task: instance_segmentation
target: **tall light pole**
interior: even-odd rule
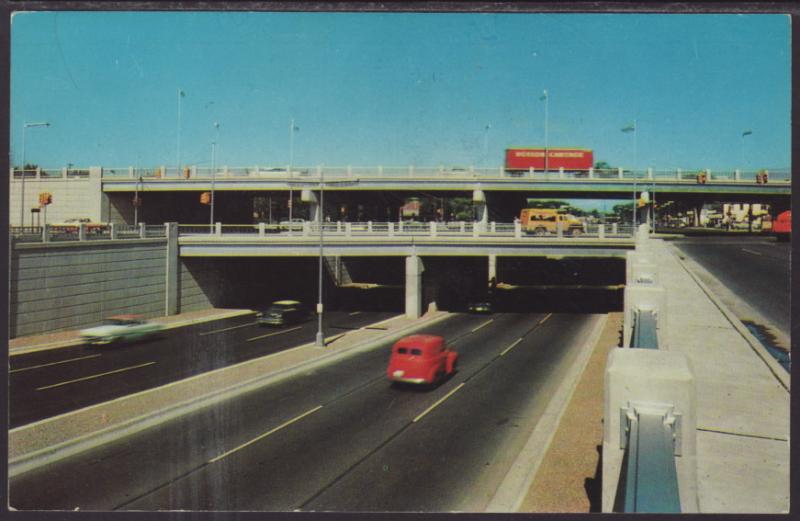
[[[318,214],[319,236],[319,253],[318,276],[318,301],[317,305],[318,321],[318,330],[316,334],[316,347],[325,347],[323,327],[323,238],[324,234],[323,230],[324,220],[323,222],[324,206],[324,170],[320,170],[320,202]]]
[[[486,160],[488,156],[488,135],[491,128],[491,124],[486,124],[484,128],[483,159],[483,166],[486,166]]]
[[[632,198],[633,202],[632,221],[634,229],[634,233],[637,223],[637,213],[638,211],[636,201],[636,189],[637,175],[636,171],[637,155],[637,143],[636,138],[637,124],[634,118],[633,124],[625,126],[620,130],[624,133],[633,133],[633,164],[631,169],[633,177],[633,191]]]
[[[31,123],[23,122],[22,143],[22,158],[21,173],[22,175],[20,205],[20,226],[24,226],[24,222],[25,206],[24,202],[25,192],[25,164],[26,160],[25,153],[26,132],[28,128],[43,127],[50,127],[50,122],[35,122]]]
[[[544,130],[545,136],[544,159],[544,166],[545,172],[548,172],[548,110],[549,97],[547,89],[543,89],[543,95],[539,99],[544,102],[545,106],[544,117]]]
[[[182,89],[178,88],[177,93],[177,145],[176,149],[177,156],[176,161],[177,175],[180,176],[181,174],[181,99],[185,96],[185,92]]]
[[[215,134],[215,138],[212,142],[211,155],[211,183],[210,218],[210,225],[213,232],[214,220],[215,196],[215,176],[216,166],[215,162],[216,154],[216,148],[219,138],[219,123],[214,121]]]
[[[289,174],[289,199],[288,203],[289,215],[289,235],[292,235],[292,227],[293,229],[292,221],[293,199],[292,176],[293,178],[293,163],[294,141],[294,132],[299,129],[295,125],[295,121],[293,117],[290,121],[289,133],[290,135],[290,151]]]

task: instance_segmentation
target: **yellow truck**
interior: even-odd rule
[[[574,216],[566,213],[560,212],[556,209],[527,208],[521,210],[520,221],[523,232],[539,236],[557,233],[558,222],[561,224],[564,235],[577,236],[583,232],[583,223]]]

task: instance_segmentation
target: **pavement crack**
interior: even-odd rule
[[[728,435],[747,438],[760,439],[774,441],[780,441],[787,442],[788,438],[777,437],[735,432],[713,429],[702,428],[698,427],[697,431]]]

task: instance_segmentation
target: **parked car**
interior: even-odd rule
[[[162,325],[145,320],[139,315],[129,315],[119,315],[106,318],[100,326],[82,330],[80,332],[81,338],[87,343],[94,345],[105,345],[117,342],[129,342],[144,339],[153,336],[163,330]]]
[[[455,372],[458,358],[458,354],[447,347],[444,337],[426,334],[416,334],[402,338],[393,345],[387,371],[387,375],[390,381],[418,384],[432,384],[446,378]]]
[[[60,231],[66,233],[78,233],[80,224],[83,224],[86,232],[89,233],[101,233],[106,229],[107,225],[102,223],[92,222],[91,218],[71,218],[60,222],[51,223],[50,227],[53,232]]]
[[[493,307],[491,301],[483,299],[485,300],[478,300],[469,302],[468,306],[468,310],[470,313],[485,314],[491,314],[493,311]]]
[[[772,224],[772,231],[775,236],[777,241],[782,242],[787,242],[791,240],[791,210],[780,213],[773,221]]]
[[[308,317],[308,313],[300,301],[294,300],[282,300],[273,302],[267,309],[256,314],[258,325],[270,325],[281,326],[299,322]]]

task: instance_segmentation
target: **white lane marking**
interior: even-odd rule
[[[439,405],[461,388],[464,384],[464,381],[436,402],[415,418],[412,420],[412,424],[417,422],[436,407]]]
[[[494,319],[489,319],[489,320],[473,329],[470,331],[473,333],[484,327],[490,323],[494,321]]]
[[[353,312],[349,313],[349,316],[353,316],[357,315],[361,313],[360,311],[355,311],[357,312]]]
[[[100,378],[100,377],[123,372],[156,364],[156,362],[149,362],[146,363],[110,371],[81,378],[50,385],[37,388],[34,390],[39,391],[54,388],[70,384],[93,379]]]
[[[541,325],[542,324],[552,316],[552,313],[547,314],[544,318],[539,321],[537,325]]]
[[[503,350],[500,354],[500,357],[504,355],[513,348],[521,342],[522,342],[523,338],[519,338],[519,339]]]
[[[762,253],[744,248],[741,248],[742,251],[753,254],[759,256],[763,255]]]
[[[278,431],[321,409],[323,405],[318,406],[309,410],[298,416],[264,433],[253,439],[209,460],[208,463],[213,463],[222,459]]]
[[[199,332],[198,336],[204,336],[218,333],[232,330],[244,327],[252,326],[257,324],[257,322],[249,323],[222,329],[214,330],[208,332],[200,333]]]
[[[292,331],[297,330],[302,328],[302,326],[298,326],[293,328],[279,331],[263,335],[250,338],[245,341],[249,342],[264,338],[281,334],[287,333]]]
[[[94,354],[81,357],[63,360],[55,362],[48,363],[27,367],[10,370],[9,373],[13,373],[36,369],[76,361],[93,358],[100,357],[100,354]]]

